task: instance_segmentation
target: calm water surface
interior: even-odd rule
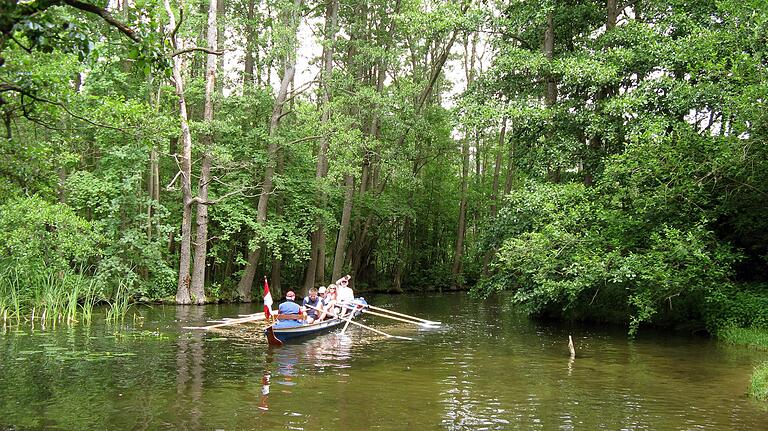
[[[363,323],[394,334],[413,337],[414,341],[391,340],[353,326],[343,335],[334,333],[279,348],[268,348],[257,324],[243,325],[205,333],[183,330],[183,326],[204,324],[207,319],[258,311],[259,304],[197,307],[159,307],[135,309],[122,326],[93,325],[72,327],[7,329],[0,333],[0,429],[55,429],[322,430],[461,430],[465,429],[560,430],[768,430],[768,407],[745,396],[753,366],[766,358],[766,353],[718,344],[710,340],[648,331],[632,342],[621,328],[551,326],[532,322],[504,306],[499,298],[477,303],[463,294],[424,296],[368,296],[370,303],[443,322],[441,329],[421,329],[367,315]],[[572,361],[567,348],[567,336],[572,333],[578,353]]]

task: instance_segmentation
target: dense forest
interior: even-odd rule
[[[441,291],[470,289],[478,297],[505,290],[534,315],[625,322],[633,333],[645,322],[713,332],[729,327],[768,327],[768,73],[768,18],[763,1],[547,0],[535,2],[412,0],[254,0],[182,1],[0,0],[0,115],[0,316],[17,319],[84,301],[171,301],[179,304],[260,300],[262,278],[266,275],[274,292],[318,286],[350,273],[357,291]]]

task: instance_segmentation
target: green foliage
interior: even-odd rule
[[[723,291],[709,299],[707,306],[707,314],[711,319],[708,326],[720,335],[724,332],[730,334],[738,328],[768,328],[768,289],[766,285],[742,284],[735,289],[728,291]],[[768,340],[763,344],[768,348]]]
[[[515,289],[514,301],[524,304],[535,314],[559,309],[566,312],[575,308],[589,308],[598,299],[597,305],[606,305],[610,308],[630,310],[627,319],[632,333],[644,322],[654,322],[659,312],[668,313],[674,309],[673,301],[695,301],[700,309],[730,289],[729,275],[736,256],[728,247],[718,243],[714,235],[699,223],[686,229],[674,227],[669,223],[658,222],[634,211],[617,211],[610,201],[614,196],[576,184],[560,185],[532,185],[511,195],[500,215],[496,228],[488,232],[488,244],[494,246],[493,238],[505,238],[499,245],[496,266],[505,275],[477,287],[478,293],[507,288]],[[600,303],[605,295],[612,303]],[[594,309],[587,313],[599,318]]]
[[[605,15],[591,5],[551,4],[555,23],[555,57],[548,62],[535,42],[545,29],[546,10],[536,11],[521,3],[510,6],[495,24],[515,40],[501,45],[491,68],[466,97],[467,112],[483,112],[476,104],[492,105],[498,117],[506,116],[514,126],[514,167],[527,182],[525,187],[512,192],[495,222],[489,223],[481,244],[496,251],[493,273],[473,289],[480,296],[502,289],[515,290],[514,301],[524,304],[532,313],[626,322],[632,334],[644,323],[666,324],[713,331],[736,326],[765,326],[765,290],[742,282],[765,280],[765,233],[764,200],[766,191],[765,114],[753,108],[765,104],[764,43],[757,43],[755,31],[765,30],[765,19],[754,14],[754,9],[731,2],[647,2],[635,16],[621,20],[615,28],[605,30]],[[552,106],[540,106],[548,79],[558,81],[558,99]]]
[[[61,204],[51,204],[38,197],[12,199],[0,206],[0,230],[3,234],[0,238],[0,249],[4,261],[25,271],[34,271],[45,267],[54,271],[70,269],[72,265],[87,265],[90,260],[99,256],[99,246],[103,239],[89,222],[77,216],[71,208]]]
[[[768,362],[765,362],[756,367],[752,375],[749,393],[751,397],[763,401],[768,400]]]

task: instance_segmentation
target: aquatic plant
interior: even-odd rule
[[[20,321],[22,308],[21,299],[18,290],[19,283],[17,270],[12,267],[0,271],[0,315],[2,315],[3,322],[5,323],[15,319],[17,323]]]
[[[90,323],[92,316],[94,307],[97,301],[96,294],[96,282],[94,279],[90,279],[87,284],[84,290],[84,294],[81,304],[80,302],[81,315],[84,322]]]
[[[749,392],[750,396],[759,400],[768,401],[768,362],[765,362],[756,367],[751,379],[751,384]]]
[[[17,267],[0,265],[0,318],[6,325],[15,320],[14,324],[20,324],[22,320],[43,325],[51,324],[55,327],[58,322],[74,323],[78,321],[79,314],[88,322],[91,317],[93,308],[97,301],[97,288],[95,279],[84,275],[85,271],[57,271],[40,268],[34,271],[20,271]]]
[[[118,321],[122,322],[124,319],[131,305],[130,301],[132,296],[128,293],[128,289],[125,282],[121,281],[119,284],[111,301],[107,301],[108,307],[106,314],[106,318],[107,322],[117,323]]]

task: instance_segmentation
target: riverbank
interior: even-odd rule
[[[752,328],[728,328],[718,333],[718,338],[729,344],[745,346],[756,349],[768,351],[768,329]],[[757,400],[768,401],[768,361],[765,361],[756,366],[752,375],[749,391],[749,395]]]

